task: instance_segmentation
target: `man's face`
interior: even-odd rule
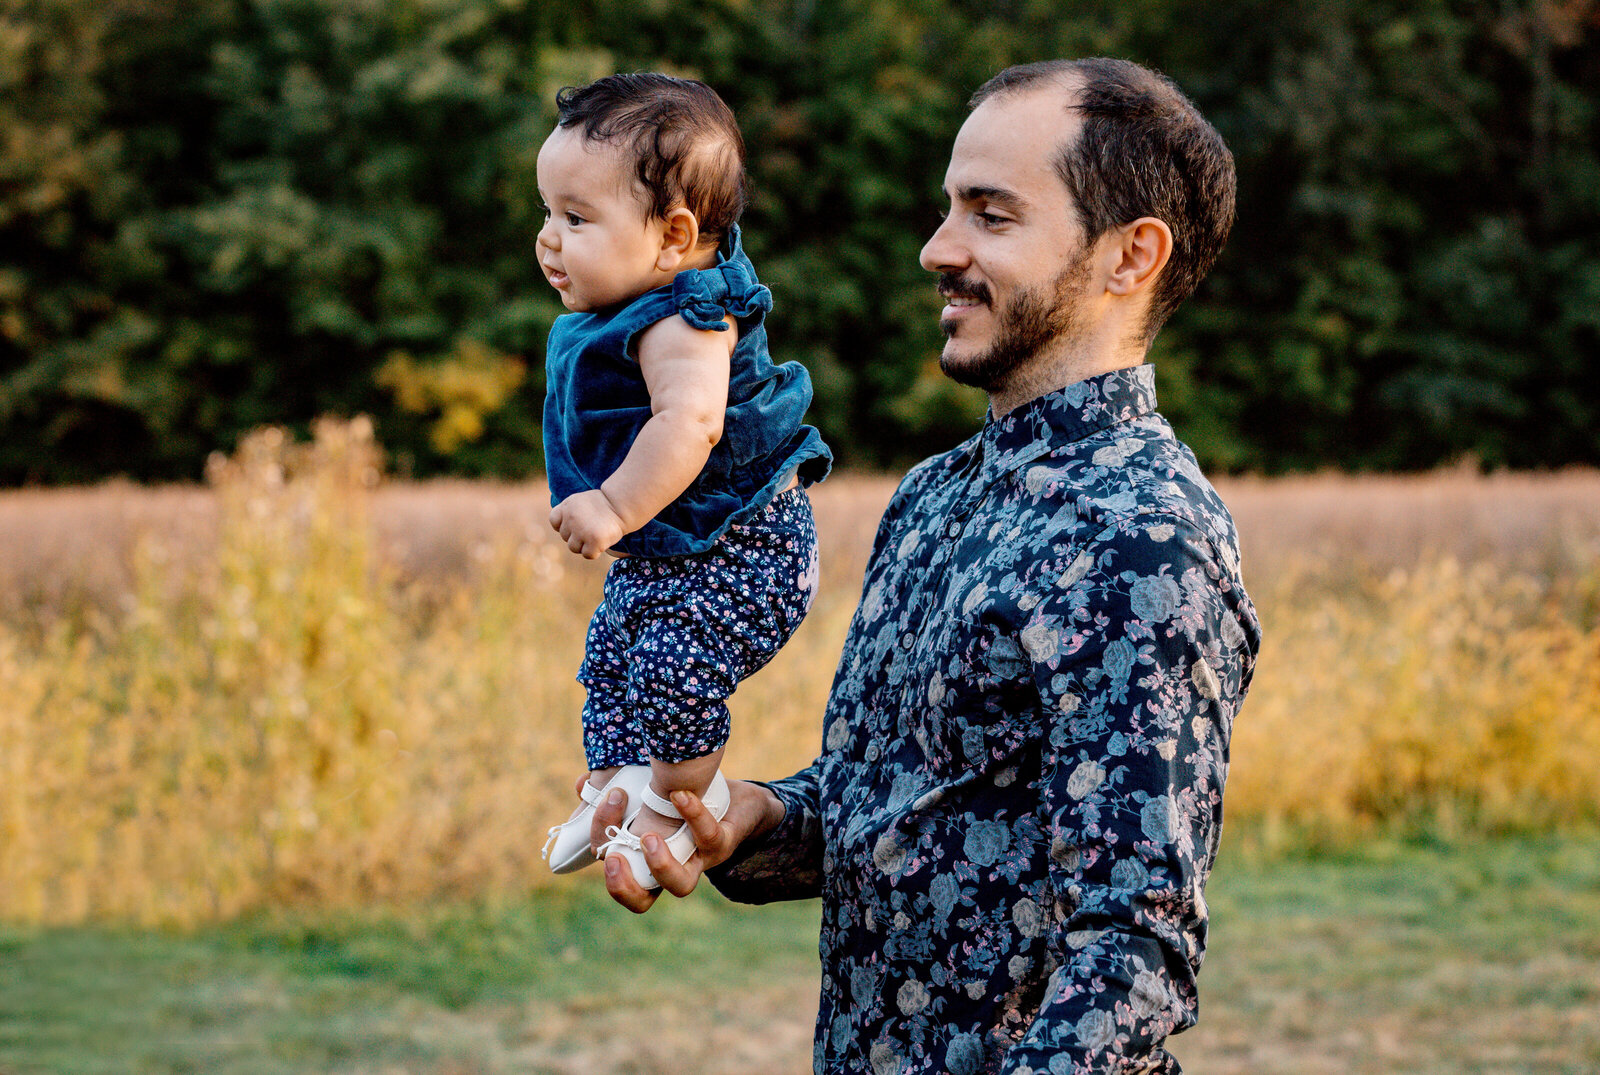
[[[546,209],[546,220],[537,237],[537,251],[542,271],[570,311],[595,311],[636,297],[663,282],[655,260],[660,252],[664,223],[649,216],[643,194],[637,190],[625,152],[612,144],[586,139],[578,128],[557,128],[544,143],[537,160],[537,185]]]
[[[1084,331],[1092,267],[1073,201],[1051,163],[1060,146],[1077,137],[1082,120],[1067,110],[1060,86],[990,97],[967,118],[955,141],[943,188],[951,204],[947,217],[922,250],[921,266],[940,274],[939,292],[947,300],[939,322],[947,337],[940,368],[954,380],[990,391],[1001,389],[1029,368],[1065,353]]]

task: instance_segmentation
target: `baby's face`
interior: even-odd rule
[[[537,160],[537,185],[548,215],[536,239],[541,270],[569,310],[587,312],[617,305],[671,280],[673,274],[658,267],[666,224],[650,216],[624,153],[613,145],[586,139],[577,128],[557,128],[544,143]]]

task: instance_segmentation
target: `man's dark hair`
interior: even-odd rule
[[[980,87],[968,102],[972,110],[991,97],[1078,79],[1082,83],[1067,106],[1082,116],[1083,126],[1077,141],[1060,147],[1053,167],[1068,188],[1091,244],[1109,229],[1149,215],[1165,222],[1172,231],[1173,249],[1168,263],[1156,282],[1144,329],[1148,342],[1211,269],[1229,234],[1235,215],[1236,182],[1233,158],[1220,136],[1169,78],[1129,61],[1106,58],[1038,62],[1005,69]]]
[[[560,128],[578,127],[584,137],[616,145],[631,155],[652,216],[663,220],[671,210],[682,205],[695,214],[703,243],[721,241],[741,216],[747,199],[744,146],[734,115],[714,90],[702,82],[655,73],[625,73],[608,76],[581,87],[565,87],[555,95]]]

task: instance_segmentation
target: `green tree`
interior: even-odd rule
[[[1339,465],[1391,469],[1427,467],[1467,454],[1491,464],[1529,466],[1600,461],[1600,393],[1588,368],[1600,349],[1593,310],[1600,251],[1599,144],[1593,95],[1599,59],[1593,3],[1484,5],[1442,0],[1409,3],[1320,1],[1291,8],[1260,4],[1207,12],[1208,51],[1184,62],[1210,63],[1214,78],[1183,68],[1183,83],[1224,88],[1212,111],[1238,156],[1241,183],[1239,224],[1205,298],[1161,342],[1180,372],[1179,415],[1208,426],[1225,421],[1213,453],[1228,465],[1278,469]]]
[[[129,258],[118,234],[120,220],[138,208],[140,176],[125,161],[125,136],[106,121],[111,108],[102,78],[113,62],[110,28],[119,15],[118,6],[8,0],[0,9],[0,431],[0,481],[42,477],[84,479],[106,472],[118,460],[147,446],[138,412],[149,408],[153,424],[161,423],[160,402],[131,367],[131,356],[150,346],[160,326],[121,294],[115,282]]]
[[[1004,65],[1060,55],[1125,55],[1172,74],[1226,136],[1240,167],[1239,223],[1216,271],[1159,336],[1155,353],[1163,407],[1207,464],[1221,468],[1426,467],[1467,453],[1492,464],[1600,463],[1600,303],[1600,43],[1598,0],[1314,0],[1291,7],[1259,0],[1088,0],[1067,10],[1047,0],[572,0],[198,0],[179,9],[136,0],[0,0],[0,482],[195,476],[205,455],[262,422],[305,423],[321,412],[370,411],[403,470],[519,474],[538,466],[543,337],[560,309],[536,268],[534,158],[554,119],[553,92],[616,69],[664,69],[705,78],[729,100],[746,131],[755,196],[745,221],[747,247],[777,297],[770,330],[776,357],[805,362],[818,389],[812,414],[845,462],[893,466],[949,445],[976,427],[984,401],[938,375],[937,298],[916,254],[937,223],[940,179],[970,91]]]
[[[68,45],[7,52],[9,72],[35,97],[17,108],[34,116],[37,101],[59,97],[83,102],[40,135],[67,142],[85,163],[54,166],[65,192],[43,208],[62,219],[23,218],[10,223],[33,246],[7,245],[6,296],[17,310],[72,303],[76,318],[55,317],[53,337],[18,335],[0,366],[5,414],[13,428],[0,473],[10,480],[123,470],[145,476],[191,476],[206,453],[264,422],[306,422],[319,413],[370,410],[382,416],[386,441],[422,470],[448,463],[465,472],[523,473],[538,463],[538,388],[510,397],[447,456],[430,435],[441,416],[401,409],[381,391],[374,374],[397,349],[448,365],[467,348],[481,367],[488,347],[503,375],[515,355],[536,353],[556,311],[532,256],[532,158],[551,111],[543,77],[563,64],[534,34],[534,5],[431,0],[352,5],[326,0],[256,0],[157,12],[144,5],[117,11],[60,2],[13,19],[18,36]],[[55,264],[62,284],[53,292],[41,269]],[[71,94],[59,95],[46,76],[62,79]],[[56,262],[40,249],[55,235]],[[26,189],[4,203],[30,205]]]

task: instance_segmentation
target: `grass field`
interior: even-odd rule
[[[537,856],[546,826],[566,815],[579,762],[575,667],[604,566],[571,558],[548,533],[546,492],[539,485],[385,484],[369,428],[325,423],[310,446],[264,430],[213,467],[207,487],[0,492],[0,1073],[160,1073],[796,1072],[807,1069],[815,1001],[815,906],[737,909],[710,895],[636,919],[609,905],[593,882],[555,883]],[[1207,894],[1214,913],[1201,1025],[1173,1043],[1191,1073],[1600,1072],[1600,484],[1597,472],[1481,476],[1465,470],[1408,478],[1319,477],[1221,482],[1243,537],[1246,580],[1263,616],[1266,644],[1233,740],[1224,860]],[[776,777],[806,764],[889,479],[841,475],[814,493],[825,564],[820,600],[792,644],[734,697],[730,773]]]
[[[385,485],[368,425],[323,423],[311,445],[265,429],[212,467],[207,488],[28,491],[0,494],[0,922],[201,924],[272,907],[326,908],[521,894],[551,880],[538,857],[546,826],[567,815],[580,762],[576,665],[604,566],[571,557],[549,531],[542,487],[462,484]],[[1266,644],[1234,738],[1227,808],[1237,840],[1256,851],[1346,848],[1383,835],[1461,836],[1565,831],[1600,825],[1600,473],[1483,476],[1458,472],[1406,479],[1315,478],[1225,483],[1244,540],[1245,576],[1262,614]],[[733,698],[734,730],[725,767],[737,776],[778,777],[807,764],[872,535],[892,481],[840,476],[815,492],[824,563],[821,597],[792,643]]]
[[[815,903],[739,908],[707,892],[639,919],[609,905],[598,885],[576,879],[562,889],[508,904],[457,903],[405,915],[380,912],[269,914],[186,933],[99,927],[0,930],[0,1072],[4,1075],[165,1075],[200,1071],[211,1075],[613,1073],[620,1075],[788,1075],[808,1071],[816,986]],[[1477,841],[1454,847],[1380,843],[1336,857],[1263,859],[1227,854],[1211,885],[1213,933],[1202,980],[1202,1022],[1170,1043],[1191,1075],[1588,1074],[1600,1070],[1600,838]]]

